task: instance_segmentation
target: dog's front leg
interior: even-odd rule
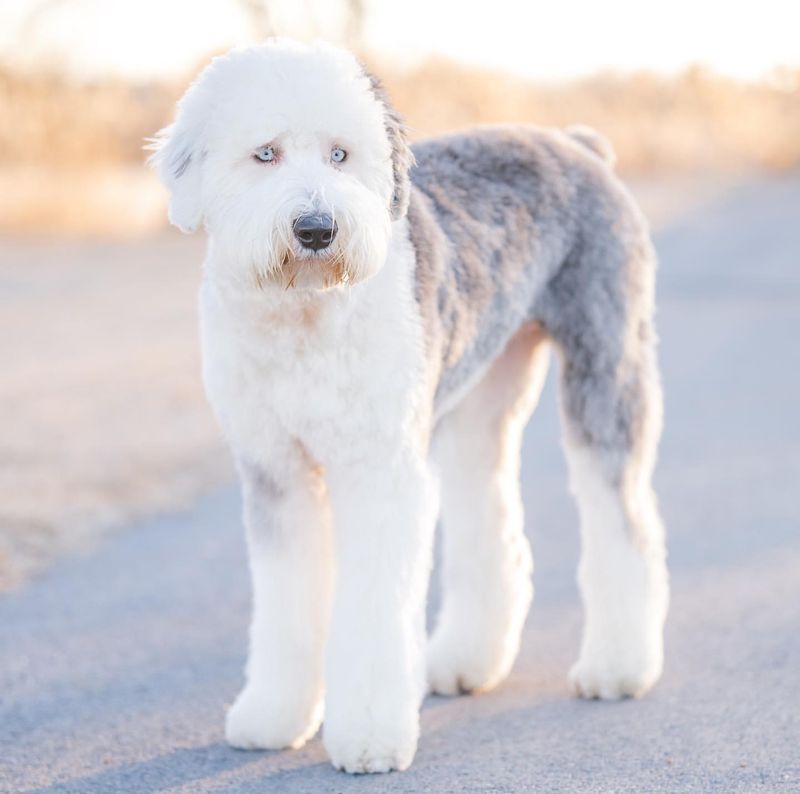
[[[414,453],[404,452],[387,459],[385,451],[368,464],[347,466],[328,472],[334,516],[337,580],[327,657],[324,741],[334,766],[352,773],[381,772],[409,767],[415,753],[419,730],[419,709],[425,686],[424,665],[424,603],[430,569],[432,540],[436,511],[436,493],[425,463]]]
[[[322,715],[324,650],[332,584],[332,559],[329,510],[322,477],[307,466],[292,466],[283,461],[282,476],[275,476],[256,466],[240,465],[245,525],[253,590],[253,610],[245,686],[226,716],[226,737],[232,746],[248,749],[276,749],[300,746],[318,730]]]

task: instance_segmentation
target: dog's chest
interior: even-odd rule
[[[249,306],[232,311],[212,294],[201,294],[204,377],[207,394],[226,436],[237,454],[265,461],[289,438],[300,442],[323,464],[367,454],[368,447],[399,432],[409,408],[409,395],[416,387],[420,366],[419,353],[407,331],[408,322],[400,306],[383,306],[382,312],[366,301],[354,307],[344,303],[283,303],[278,307]]]

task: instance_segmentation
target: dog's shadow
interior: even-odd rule
[[[178,749],[144,760],[127,763],[81,777],[75,777],[37,788],[25,789],[22,794],[89,794],[93,792],[151,792],[173,790],[222,790],[236,792],[288,791],[301,782],[303,790],[332,791],[372,786],[369,776],[345,777],[330,765],[319,734],[300,751],[243,751],[232,749],[222,741]],[[564,692],[544,676],[534,681],[513,676],[498,691],[503,697],[427,697],[423,706],[423,743],[413,776],[424,775],[429,762],[426,744],[437,755],[435,747],[468,724],[473,731],[480,726],[491,734],[497,733],[508,719],[527,726],[535,743],[536,723],[533,713],[545,703],[559,711],[564,709]],[[525,692],[529,696],[532,682],[539,703],[522,704]]]

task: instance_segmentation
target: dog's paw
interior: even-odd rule
[[[427,651],[427,676],[429,689],[432,693],[447,696],[488,691],[498,685],[508,674],[513,663],[514,655],[496,643],[485,642],[481,644],[454,641],[443,632],[437,631],[430,639]]]
[[[263,749],[274,750],[290,748],[299,749],[318,731],[322,715],[322,702],[311,707],[271,697],[250,687],[245,687],[227,712],[225,726],[226,741],[233,747],[240,749]]]
[[[591,699],[615,700],[627,697],[640,697],[650,690],[660,677],[662,669],[661,652],[622,654],[616,659],[603,654],[588,654],[584,651],[578,661],[570,670],[569,679],[575,694],[581,697]]]
[[[380,773],[407,769],[415,756],[418,738],[418,718],[382,721],[380,725],[372,718],[357,719],[351,714],[349,719],[330,724],[326,721],[324,732],[324,743],[334,768],[353,774]]]

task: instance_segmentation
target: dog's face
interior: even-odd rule
[[[311,47],[279,41],[217,57],[180,100],[176,122],[158,135],[152,160],[171,192],[170,221],[187,233],[204,224],[211,237],[216,261],[224,264],[224,276],[245,285],[319,289],[360,281],[375,273],[384,263],[392,221],[405,214],[409,192],[408,170],[413,160],[402,125],[378,86],[350,53],[326,47]]]

